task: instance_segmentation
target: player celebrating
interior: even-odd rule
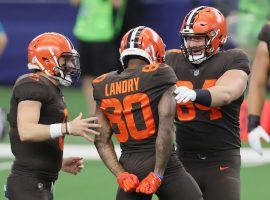
[[[175,103],[172,93],[175,88],[175,83],[177,79],[174,72],[168,65],[162,64],[165,53],[165,46],[158,34],[151,29],[143,26],[140,26],[129,31],[122,39],[120,48],[121,60],[123,66],[122,70],[112,72],[101,76],[94,80],[93,84],[94,88],[94,97],[97,102],[97,115],[102,126],[101,134],[95,138],[95,145],[102,160],[112,173],[116,176],[119,187],[116,200],[134,199],[143,200],[150,199],[155,192],[160,199],[169,200],[177,199],[188,200],[202,199],[200,191],[195,182],[182,166],[177,157],[173,148],[173,124],[175,112]],[[118,161],[111,138],[114,132],[121,146],[122,152],[119,162]]]
[[[98,119],[96,117],[92,118],[83,119],[81,114],[76,118],[68,123],[68,112],[59,85],[70,86],[73,80],[78,78],[80,74],[79,56],[68,38],[58,33],[45,33],[38,36],[31,41],[28,47],[28,68],[34,70],[34,73],[26,74],[18,78],[14,86],[11,100],[10,111],[8,115],[8,120],[10,124],[10,136],[11,148],[15,158],[11,173],[8,178],[7,183],[7,198],[19,200],[53,200],[53,186],[58,176],[58,172],[62,168],[63,171],[76,174],[83,168],[83,159],[78,157],[62,159],[63,153],[63,141],[66,134],[85,137],[88,141],[93,141],[87,134],[99,134],[99,132],[88,128],[96,128],[101,126],[92,122]]]
[[[183,42],[183,50],[170,50],[166,55],[166,63],[173,67],[178,78],[177,85],[175,92],[175,99],[177,100],[176,137],[178,153],[179,157],[187,171],[194,177],[202,190],[204,199],[209,200],[240,200],[240,168],[241,160],[240,156],[239,113],[240,107],[244,97],[243,94],[246,89],[249,71],[249,62],[246,54],[241,49],[234,49],[226,51],[220,51],[220,47],[226,42],[227,37],[226,22],[222,13],[215,8],[202,6],[191,10],[186,16],[183,21],[180,32],[180,36]]]

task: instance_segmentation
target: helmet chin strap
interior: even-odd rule
[[[205,56],[205,52],[201,53],[203,54],[197,55],[190,55],[188,56],[188,60],[194,64],[200,64],[208,58],[206,57]]]
[[[72,81],[71,76],[70,75],[66,75],[65,79],[59,78],[59,83],[64,86],[67,87],[71,85]]]
[[[72,84],[72,80],[70,75],[64,75],[63,71],[60,69],[56,67],[55,68],[54,70],[56,71],[56,69],[59,75],[57,76],[53,75],[55,76],[52,76],[53,78],[59,81],[60,85],[66,86],[67,87],[71,85]]]

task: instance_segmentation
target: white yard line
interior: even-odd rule
[[[73,156],[80,156],[88,160],[98,160],[100,159],[96,149],[94,145],[75,145],[69,144],[64,146],[64,157]],[[0,158],[14,158],[14,157],[11,151],[10,144],[4,143],[6,144],[0,144]],[[116,151],[118,156],[119,156],[121,152],[120,147],[119,145],[116,145],[115,148]]]
[[[0,171],[4,170],[8,170],[11,169],[12,162],[0,162]]]
[[[94,146],[92,145],[78,145],[66,144],[64,148],[64,157],[73,156],[80,156],[87,160],[98,160],[100,159],[98,154]],[[241,149],[242,161],[242,165],[245,166],[254,166],[263,164],[268,163],[270,163],[270,148],[268,148],[264,149],[264,153],[263,156],[258,155],[258,154],[251,149],[247,148],[243,148]],[[13,156],[10,149],[10,144],[0,144],[0,158],[13,158]],[[115,145],[115,149],[117,153],[118,157],[120,155],[121,151],[119,145]],[[0,164],[0,170],[2,165],[2,164]],[[5,166],[7,164],[5,163],[4,163]]]

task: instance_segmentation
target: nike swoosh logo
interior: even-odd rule
[[[222,171],[227,170],[229,167],[230,166],[221,166],[219,167],[220,171]]]

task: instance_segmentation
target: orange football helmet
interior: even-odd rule
[[[164,44],[162,39],[161,38],[155,31],[150,28],[144,26],[140,26],[135,28],[134,28],[129,31],[123,36],[119,50],[120,54],[120,60],[124,69],[127,67],[127,63],[129,55],[130,56],[139,56],[143,58],[147,61],[150,63],[148,64],[160,63],[164,61],[165,51],[165,44]]]
[[[61,34],[52,32],[44,33],[39,35],[31,41],[28,47],[28,69],[34,69],[42,71],[49,76],[59,81],[61,85],[68,86],[72,83],[74,79],[78,80],[80,73],[79,55],[71,42],[67,37]],[[58,62],[61,58],[61,63]]]
[[[202,6],[194,9],[189,12],[184,19],[180,31],[180,36],[183,42],[184,46],[183,45],[184,54],[189,61],[195,64],[199,64],[213,55],[217,53],[222,45],[226,43],[227,37],[226,19],[220,11],[215,8],[211,7]],[[205,37],[205,45],[193,48],[187,46],[187,37]],[[203,52],[199,55],[192,55],[194,50],[198,51],[199,48]]]

